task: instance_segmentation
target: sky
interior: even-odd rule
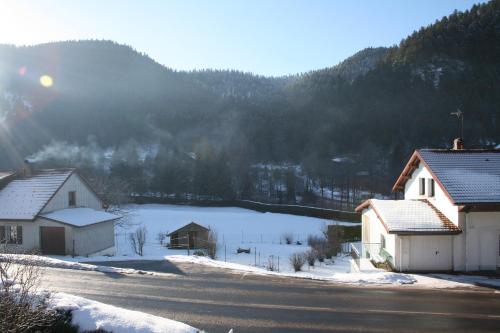
[[[106,39],[129,45],[140,52],[144,52],[163,65],[179,70],[205,69],[233,69],[269,76],[276,76],[299,73],[332,66],[366,47],[389,46],[395,45],[412,32],[435,21],[457,10],[464,10],[481,1],[457,0],[342,0],[197,0],[147,0],[143,1],[135,0],[0,0],[0,43],[30,45],[54,41],[85,39]]]

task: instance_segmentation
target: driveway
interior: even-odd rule
[[[43,286],[57,291],[61,291],[129,309],[142,311],[180,321],[210,332],[228,332],[232,327],[235,333],[244,332],[452,332],[500,332],[500,294],[492,290],[480,288],[474,291],[454,290],[426,290],[406,288],[368,288],[341,286],[325,282],[300,279],[250,275],[190,264],[176,264],[165,262],[135,262],[137,268],[150,269],[156,265],[156,270],[173,273],[161,275],[128,275],[64,269],[47,269],[43,279]],[[132,263],[115,263],[114,266],[128,266]]]

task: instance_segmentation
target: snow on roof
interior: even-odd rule
[[[388,232],[397,234],[426,233],[436,233],[440,234],[453,233],[458,233],[462,231],[457,227],[438,210],[427,201],[423,200],[387,200],[369,199],[355,210],[361,210],[370,206],[372,207],[381,221],[385,226]]]
[[[418,151],[422,158],[452,198],[455,204],[490,203],[496,203],[500,202],[500,150],[439,150],[423,149]]]
[[[59,189],[69,177],[73,173],[74,169],[48,169],[46,170],[41,170],[29,177],[17,179],[13,180],[0,190],[0,219],[25,220],[31,220],[35,218],[47,203]]]
[[[108,221],[115,220],[120,218],[120,216],[112,214],[102,211],[95,210],[90,208],[68,208],[64,209],[55,211],[41,215],[41,217],[63,223],[79,227],[95,224]]]

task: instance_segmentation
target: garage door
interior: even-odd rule
[[[452,270],[452,237],[448,236],[431,236],[427,235],[425,236],[410,236],[410,270],[418,271],[419,270],[437,271]]]
[[[65,255],[65,227],[40,227],[41,250],[43,254]]]

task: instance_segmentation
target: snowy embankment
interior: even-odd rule
[[[48,257],[46,256],[15,254],[0,254],[0,260],[7,260],[22,263],[28,261],[33,264],[46,267],[92,271],[97,271],[105,273],[109,273],[132,274],[136,273],[145,274],[151,274],[153,273],[139,270],[106,266],[87,264],[78,262],[77,260],[82,258],[75,258],[61,257],[62,259]]]
[[[52,309],[64,311],[71,311],[72,319],[72,324],[78,326],[80,332],[91,331],[101,329],[108,332],[121,333],[191,333],[200,332],[200,331],[186,324],[176,321],[156,316],[141,312],[129,310],[109,305],[84,298],[63,293],[55,293],[50,295],[48,305]]]

